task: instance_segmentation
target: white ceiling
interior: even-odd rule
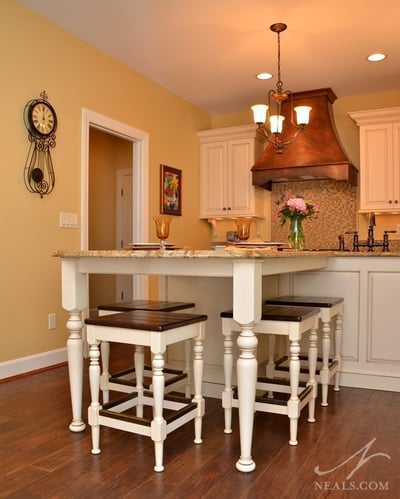
[[[275,22],[285,22],[289,28],[281,34],[281,76],[285,90],[298,91],[327,87],[331,87],[338,97],[400,89],[400,0],[244,0],[17,0],[95,47],[212,114],[239,112],[248,109],[251,104],[266,101],[267,90],[275,88],[277,67],[277,37],[268,27]],[[384,62],[367,63],[366,56],[372,52],[385,52],[388,56]],[[255,79],[255,75],[263,70],[274,74],[274,79],[263,82]]]

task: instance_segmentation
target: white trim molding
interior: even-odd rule
[[[57,365],[62,363],[67,362],[67,350],[65,347],[56,350],[45,352],[0,363],[0,379],[4,379],[31,372],[37,370]]]

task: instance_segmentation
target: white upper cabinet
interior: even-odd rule
[[[239,216],[264,218],[264,204],[265,190],[252,185],[252,174],[251,169],[256,159],[263,153],[263,143],[256,135],[256,129],[254,125],[202,131],[198,133],[200,140],[200,217],[209,219],[218,218],[234,218]]]
[[[355,121],[360,128],[360,212],[400,212],[400,108],[379,109],[350,113],[351,118]]]

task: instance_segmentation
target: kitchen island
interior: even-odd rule
[[[83,347],[81,331],[83,327],[82,312],[88,307],[88,274],[118,274],[221,278],[228,278],[232,280],[232,292],[231,303],[233,307],[234,319],[240,326],[241,332],[238,338],[238,345],[240,353],[237,363],[239,406],[240,456],[236,464],[238,470],[248,472],[255,469],[255,463],[251,454],[251,448],[254,413],[251,405],[241,404],[241,400],[255,400],[257,363],[255,353],[257,346],[257,338],[254,334],[254,328],[261,318],[263,277],[326,268],[330,257],[334,256],[335,252],[281,252],[268,248],[257,249],[227,248],[223,251],[203,250],[141,250],[137,251],[123,250],[58,251],[54,256],[61,258],[62,288],[62,306],[69,314],[67,347],[72,409],[71,431],[81,432],[86,428],[82,418]]]

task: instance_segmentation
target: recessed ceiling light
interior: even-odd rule
[[[384,60],[386,58],[386,54],[380,53],[376,53],[372,54],[367,57],[368,61],[372,62],[376,62]]]
[[[256,75],[256,78],[260,80],[267,80],[272,78],[272,74],[265,72],[264,73],[260,73]]]

